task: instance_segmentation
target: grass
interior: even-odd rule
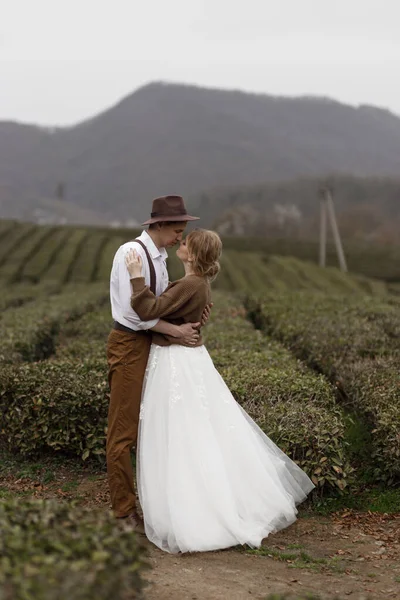
[[[372,512],[393,514],[400,513],[400,488],[388,488],[382,484],[382,486],[366,487],[360,490],[352,490],[336,497],[328,497],[315,499],[313,504],[305,514],[313,514],[326,515],[346,509],[352,509],[364,512]]]
[[[71,481],[69,481],[62,486],[61,489],[64,492],[68,492],[75,491],[78,487],[80,484],[80,482],[75,480]]]
[[[39,460],[34,460],[24,457],[16,456],[8,452],[3,451],[0,466],[0,478],[12,475],[17,479],[26,478],[39,481],[42,483],[50,483],[56,480],[59,474],[61,469],[69,474],[74,481],[79,475],[84,475],[92,480],[96,480],[101,473],[104,473],[105,469],[100,466],[97,460],[89,460],[84,463],[76,459],[67,457],[62,455],[50,455],[44,456]]]

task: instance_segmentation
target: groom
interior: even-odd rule
[[[116,517],[126,518],[131,526],[138,531],[143,530],[143,524],[137,512],[131,456],[131,449],[136,445],[138,431],[139,415],[143,381],[151,344],[151,330],[173,337],[175,343],[188,346],[195,344],[199,336],[198,328],[201,323],[192,323],[177,326],[160,319],[143,322],[130,306],[131,287],[129,274],[125,264],[125,256],[131,248],[135,249],[142,259],[145,282],[156,295],[160,295],[168,285],[168,274],[166,266],[167,249],[182,241],[182,236],[188,221],[198,220],[198,217],[188,216],[182,196],[164,196],[153,200],[151,216],[143,225],[150,226],[137,239],[123,244],[116,253],[112,267],[110,281],[110,297],[114,326],[108,338],[107,347],[107,358],[109,369],[110,401],[108,414],[107,453],[107,471],[113,511]],[[207,320],[209,312],[207,308],[202,320],[202,325]]]

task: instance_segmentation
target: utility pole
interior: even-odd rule
[[[342,244],[336,219],[332,195],[332,190],[330,185],[322,185],[319,191],[320,199],[320,238],[319,263],[321,267],[326,267],[326,237],[327,217],[329,220],[334,239],[335,246],[340,268],[343,272],[347,272],[347,266]]]
[[[319,267],[326,267],[326,233],[327,213],[326,199],[320,189],[320,235],[319,258]]]

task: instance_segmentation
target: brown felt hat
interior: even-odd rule
[[[182,221],[182,222],[198,220],[200,217],[195,217],[188,214],[187,213],[183,198],[181,196],[173,195],[169,195],[167,196],[159,197],[153,200],[151,218],[141,224],[144,225],[149,225],[158,222],[169,221],[173,222],[178,221]]]

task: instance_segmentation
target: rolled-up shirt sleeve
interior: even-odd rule
[[[120,248],[119,252],[116,258],[117,264],[115,265],[116,269],[115,275],[118,279],[119,302],[122,315],[124,319],[132,325],[135,329],[144,330],[151,329],[159,322],[158,318],[146,321],[140,319],[139,315],[132,309],[131,302],[131,286],[129,273],[125,263],[125,257],[130,248],[125,246]],[[143,249],[139,244],[131,245],[138,253],[142,257],[143,273],[146,281],[149,281],[150,276],[147,258]]]

